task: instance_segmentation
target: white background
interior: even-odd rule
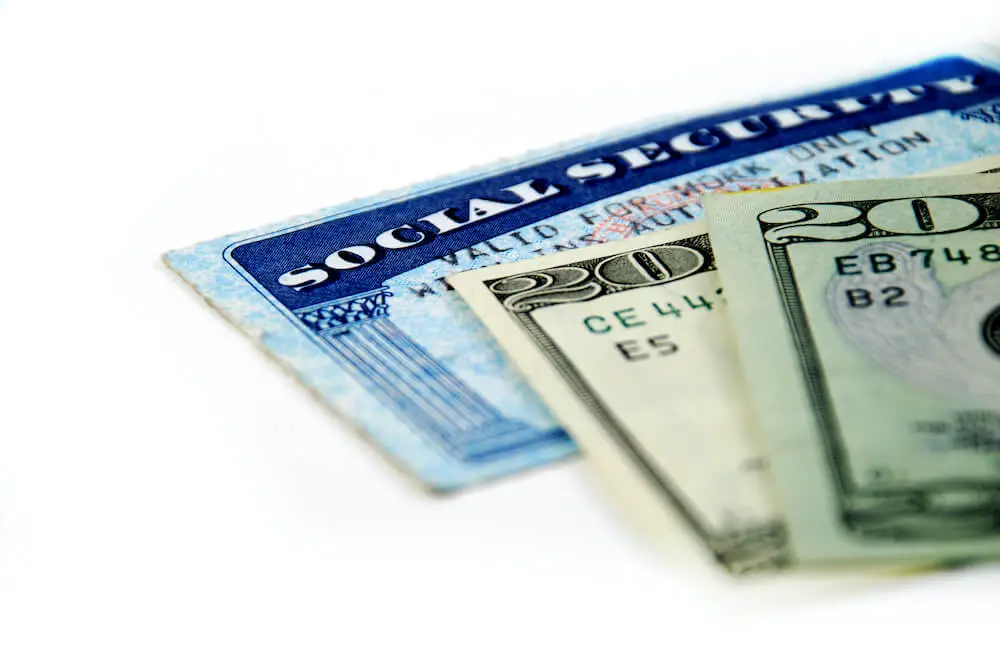
[[[316,3],[189,0],[154,2],[0,0],[0,275],[3,307],[0,424],[0,667],[20,667],[717,666],[883,666],[995,666],[1000,603],[1000,569],[987,566],[910,578],[884,579],[820,595],[807,588],[770,606],[749,605],[744,586],[663,559],[625,521],[579,460],[446,499],[428,498],[384,462],[160,265],[163,251],[657,115],[768,97],[1000,36],[1000,3],[990,0],[943,3],[809,2],[505,2]]]

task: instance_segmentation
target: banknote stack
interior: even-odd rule
[[[657,123],[399,192],[167,253],[166,262],[208,300],[431,491],[450,491],[582,453],[592,469],[614,489],[680,521],[717,562],[734,574],[804,565],[923,564],[1000,556],[1000,156],[1000,104],[1000,55],[945,57],[801,97],[680,121]]]

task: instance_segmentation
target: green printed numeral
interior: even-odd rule
[[[992,243],[980,245],[978,252],[978,258],[983,261],[988,262],[1000,262],[1000,245]],[[973,258],[963,249],[952,249],[947,247],[943,249],[944,258],[948,262],[958,262],[966,266]],[[922,268],[930,268],[934,254],[934,249],[921,249],[919,248],[910,250],[910,257],[920,259]]]
[[[934,249],[913,249],[910,253],[910,257],[920,257],[922,261],[922,268],[930,268]]]
[[[660,316],[673,316],[679,318],[682,316],[682,312],[671,303],[667,302],[664,307],[656,303],[653,303],[653,307]]]
[[[712,307],[712,303],[703,296],[697,296],[698,303],[696,304],[689,296],[685,295],[684,299],[690,309],[706,308],[711,311]]]
[[[966,252],[960,248],[957,252],[957,254],[953,254],[952,249],[945,247],[944,250],[945,259],[949,262],[961,262],[961,264],[966,265],[969,263],[970,259]]]

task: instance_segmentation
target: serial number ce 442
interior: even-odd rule
[[[709,299],[702,295],[679,295],[676,301],[650,302],[646,308],[629,307],[612,311],[607,314],[597,314],[589,315],[582,319],[583,328],[591,335],[602,335],[647,326],[660,319],[667,317],[679,319],[686,313],[692,314],[700,310],[710,312],[719,303],[724,304],[723,291],[721,287],[716,289],[714,299]],[[680,350],[679,345],[666,332],[654,335],[622,340],[614,342],[615,347],[625,361],[634,362],[672,354]]]

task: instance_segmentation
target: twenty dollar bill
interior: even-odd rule
[[[784,523],[772,493],[763,449],[755,429],[727,310],[703,222],[634,239],[552,257],[460,274],[449,279],[499,341],[541,397],[622,498],[628,493],[631,513],[649,517],[657,534],[665,528],[658,520],[664,507],[674,507],[724,566],[736,573],[788,565],[791,561]],[[1000,156],[991,156],[947,168],[953,174],[1000,170]],[[702,257],[697,271],[678,271],[679,260]],[[624,268],[633,278],[628,282],[608,280]]]
[[[760,458],[725,310],[714,256],[703,222],[628,240],[559,254],[552,257],[464,273],[451,278],[451,282],[487,326],[567,431],[602,471],[622,487],[643,488],[662,506],[672,505],[722,564],[736,572],[775,567],[787,563],[785,528],[772,495],[764,460]]]
[[[977,176],[859,182],[705,198],[706,211],[746,376],[786,518],[794,557],[802,562],[871,559],[940,559],[1000,554],[1000,176]]]

